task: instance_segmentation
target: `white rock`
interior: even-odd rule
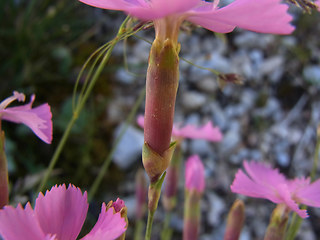
[[[320,82],[320,67],[316,65],[312,65],[305,67],[303,70],[303,75],[306,80],[314,84],[319,84]]]
[[[187,92],[183,92],[182,99],[182,104],[186,111],[191,111],[196,110],[203,106],[206,102],[206,97],[202,94],[194,91],[191,91]]]
[[[226,209],[226,205],[224,201],[214,193],[208,193],[209,203],[210,201],[209,211],[207,216],[207,220],[210,225],[212,226],[216,226],[220,224],[221,220],[221,215]]]
[[[118,166],[123,169],[128,169],[134,162],[134,161],[138,159],[141,154],[142,148],[144,141],[144,136],[142,131],[137,129],[137,128],[130,126],[129,126],[122,138],[118,146],[115,151],[113,158],[113,162]],[[116,129],[115,134],[115,136],[118,137],[121,131],[124,126],[124,124],[122,124]]]

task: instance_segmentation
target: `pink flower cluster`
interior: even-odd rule
[[[273,169],[266,165],[252,161],[250,162],[244,161],[243,165],[247,173],[247,175],[240,169],[236,174],[235,178],[231,186],[231,190],[236,193],[242,194],[250,197],[263,198],[267,199],[277,204],[283,203],[287,205],[288,208],[297,213],[300,217],[304,218],[308,217],[307,211],[299,208],[299,204],[303,204],[315,207],[320,207],[320,179],[310,184],[310,178],[298,178],[291,180],[286,179],[284,175],[280,173],[278,169]]]
[[[221,141],[223,136],[219,128],[213,126],[212,122],[209,122],[203,126],[199,127],[197,127],[193,125],[187,125],[183,127],[180,127],[178,123],[173,125],[172,133],[172,137],[179,140],[188,138],[191,139],[202,139],[210,141],[215,142]],[[144,116],[140,115],[137,119],[137,122],[140,127],[144,128]]]
[[[155,20],[167,17],[180,21],[186,20],[215,32],[227,33],[233,31],[234,27],[238,27],[253,31],[265,33],[288,34],[292,32],[294,28],[290,23],[292,17],[287,13],[288,5],[282,4],[280,0],[236,0],[224,7],[220,7],[220,0],[215,0],[211,2],[200,0],[152,0],[148,1],[142,0],[79,0],[82,2],[89,5],[100,8],[123,11],[133,16],[143,20]]]
[[[87,193],[82,194],[81,190],[70,184],[67,189],[65,185],[55,186],[44,195],[41,192],[36,200],[34,211],[28,202],[24,209],[20,204],[15,208],[7,206],[0,210],[0,234],[4,240],[75,240],[79,234],[86,217],[88,208],[87,197]],[[91,231],[86,236],[81,239],[86,240],[96,240],[98,239],[111,240],[115,239],[125,232],[126,228],[126,222],[124,218],[121,218],[119,211],[124,205],[123,201],[118,199],[111,208],[107,209],[105,203],[102,204],[101,212],[97,222]]]
[[[52,139],[52,122],[51,120],[52,116],[50,106],[46,103],[32,109],[32,105],[35,99],[35,95],[32,95],[29,103],[21,106],[11,107],[6,107],[11,103],[16,100],[20,102],[25,102],[25,95],[21,93],[14,91],[13,96],[10,97],[4,100],[0,103],[0,121],[5,120],[10,121],[16,123],[21,123],[27,126],[42,140],[47,143],[51,143]]]

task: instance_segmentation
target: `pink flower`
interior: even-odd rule
[[[32,105],[35,99],[35,95],[32,95],[29,103],[21,106],[13,107],[7,107],[10,103],[16,100],[20,102],[25,102],[25,95],[21,93],[14,91],[12,96],[6,99],[0,103],[0,120],[5,120],[10,121],[16,123],[20,123],[24,124],[30,128],[40,139],[47,143],[51,143],[52,139],[52,122],[51,120],[52,116],[50,106],[46,103],[32,109]]]
[[[36,200],[34,211],[28,202],[24,209],[20,204],[15,208],[6,205],[0,212],[0,234],[4,240],[57,240],[75,240],[79,234],[86,217],[88,207],[86,191],[83,195],[80,189],[70,184],[67,190],[64,184],[59,186],[54,186],[51,190],[46,192],[45,197],[41,192]],[[106,210],[106,206],[103,202],[98,220],[91,232],[86,235],[82,240],[98,240],[96,239],[113,240],[120,236],[126,229],[126,224],[125,219],[121,218],[120,213],[115,213],[113,207]]]
[[[267,199],[277,204],[283,203],[287,205],[288,208],[297,213],[300,217],[304,218],[308,217],[307,211],[299,208],[298,204],[303,204],[315,207],[320,207],[320,180],[310,183],[310,178],[304,178],[291,180],[287,180],[283,174],[279,173],[279,169],[272,169],[268,166],[264,165],[260,163],[244,161],[243,165],[247,173],[247,175],[241,170],[239,169],[231,186],[232,192],[242,194],[250,197],[263,198]]]
[[[219,7],[219,0],[215,0],[212,2],[208,2],[201,0],[112,0],[79,0],[82,2],[89,5],[100,8],[123,11],[133,16],[143,20],[155,20],[167,17],[180,22],[186,20],[215,32],[227,33],[233,31],[234,27],[238,27],[253,31],[266,33],[287,34],[291,33],[295,28],[288,23],[293,19],[287,12],[288,6],[284,4],[279,0],[236,0],[224,7]]]
[[[198,155],[194,155],[190,157],[189,157],[186,163],[185,174],[185,185],[187,190],[191,191],[195,190],[199,193],[202,194],[204,190],[205,186],[204,166]]]
[[[172,131],[172,136],[177,139],[183,139],[187,138],[192,139],[202,139],[214,142],[217,142],[222,140],[222,134],[219,128],[213,126],[212,122],[208,122],[208,123],[201,127],[197,127],[193,125],[187,125],[183,127],[179,127],[179,125],[174,123]],[[137,119],[137,122],[140,127],[144,128],[144,118],[141,114]]]
[[[124,201],[119,198],[118,197],[116,201],[112,203],[112,206],[116,212],[120,212],[122,208],[123,209],[125,206],[125,205]]]

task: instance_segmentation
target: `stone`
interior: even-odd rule
[[[122,169],[126,170],[127,169],[141,156],[142,148],[142,147],[144,143],[144,136],[142,131],[132,126],[129,126],[128,128],[121,139],[116,149],[113,157],[113,161],[116,165]],[[122,125],[118,126],[115,132],[115,138],[118,137],[124,126],[124,124],[120,124]]]

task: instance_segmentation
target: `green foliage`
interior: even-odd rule
[[[16,89],[32,85],[37,88],[37,86],[47,86],[53,82],[64,81],[69,75],[73,60],[71,52],[88,26],[89,21],[84,18],[80,5],[77,1],[55,0],[57,1],[39,0],[8,0],[0,2],[0,16],[2,16],[0,23],[0,57],[3,61],[0,67],[0,75],[2,79],[2,86],[0,92],[1,97],[5,91]]]

